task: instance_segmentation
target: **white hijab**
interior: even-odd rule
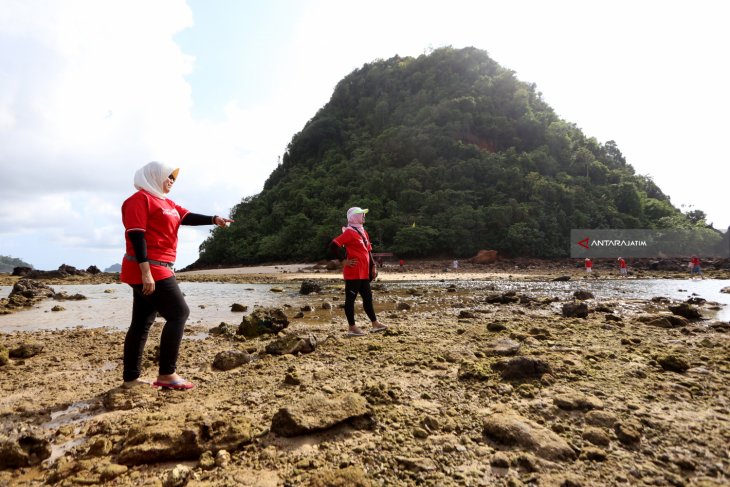
[[[161,199],[167,199],[164,190],[164,183],[168,176],[172,174],[176,178],[180,168],[174,168],[166,164],[154,161],[147,164],[135,172],[134,179],[134,187],[139,190],[143,190]]]

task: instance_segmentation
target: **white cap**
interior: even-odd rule
[[[348,219],[353,215],[358,214],[363,214],[368,213],[369,209],[363,209],[359,207],[352,207],[347,211],[347,215]]]

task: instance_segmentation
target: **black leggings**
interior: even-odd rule
[[[130,381],[138,379],[141,374],[141,368],[142,356],[150,328],[158,313],[166,320],[160,339],[159,376],[173,374],[176,370],[176,364],[185,324],[189,314],[189,308],[185,301],[174,276],[155,282],[155,291],[150,295],[142,295],[142,284],[130,285],[133,289],[133,301],[132,320],[125,339],[124,348],[124,361],[123,381]]]
[[[355,314],[354,307],[356,298],[358,293],[362,296],[364,310],[371,321],[372,322],[378,321],[374,310],[372,298],[372,293],[369,280],[365,279],[359,280],[345,280],[345,313],[349,326],[355,326]]]

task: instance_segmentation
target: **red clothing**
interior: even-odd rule
[[[356,265],[351,267],[347,266],[343,266],[343,276],[345,280],[369,279],[369,253],[372,249],[369,236],[363,228],[362,233],[367,241],[367,247],[359,233],[349,226],[341,235],[333,240],[336,245],[345,247],[348,259],[357,259]]]
[[[592,268],[592,261],[588,260],[586,260],[585,263],[585,267],[588,268]]]
[[[158,198],[140,189],[122,204],[122,221],[125,228],[126,253],[131,256],[135,255],[134,250],[128,235],[129,231],[144,231],[148,258],[164,262],[174,262],[176,257],[177,235],[181,220],[190,212],[177,205],[169,199]],[[123,259],[120,281],[130,284],[142,284],[141,273],[138,262]],[[150,267],[153,278],[157,281],[170,277],[174,274],[171,268],[151,264]]]
[[[626,261],[623,259],[619,259],[619,267],[622,268],[626,268]]]
[[[695,266],[695,267],[700,265],[700,259],[697,257],[692,257],[691,260],[692,265]]]

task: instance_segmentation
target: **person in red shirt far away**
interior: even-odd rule
[[[592,273],[592,266],[593,266],[592,262],[590,258],[586,258],[585,261],[585,267],[586,271],[588,274]]]
[[[364,227],[365,216],[369,210],[356,207],[352,207],[347,212],[347,226],[342,228],[342,234],[330,242],[330,251],[336,251],[344,246],[346,253],[346,257],[343,261],[343,275],[345,282],[345,314],[349,325],[348,336],[365,336],[366,332],[356,325],[355,318],[355,301],[359,293],[362,297],[364,310],[371,322],[370,332],[381,332],[389,327],[379,322],[374,309],[369,277],[370,262],[372,246],[369,236]]]
[[[122,220],[125,230],[126,252],[123,258],[120,280],[130,285],[133,292],[132,319],[125,338],[123,358],[123,378],[125,388],[150,383],[140,380],[142,358],[149,331],[158,313],[166,320],[160,339],[159,368],[157,379],[152,386],[183,390],[194,388],[193,384],[176,373],[176,365],[185,323],[189,315],[189,309],[179,288],[173,270],[180,225],[217,225],[225,228],[232,220],[218,216],[210,216],[195,214],[176,204],[167,197],[177,178],[180,169],[157,162],[150,162],[134,173],[134,186],[138,191],[123,202],[122,209]]]
[[[696,255],[692,255],[690,263],[690,278],[694,278],[695,275],[702,279],[704,279],[702,275],[700,258]]]
[[[627,265],[625,260],[621,257],[620,258],[619,256],[618,261],[620,276],[622,277],[626,277],[627,275]]]

